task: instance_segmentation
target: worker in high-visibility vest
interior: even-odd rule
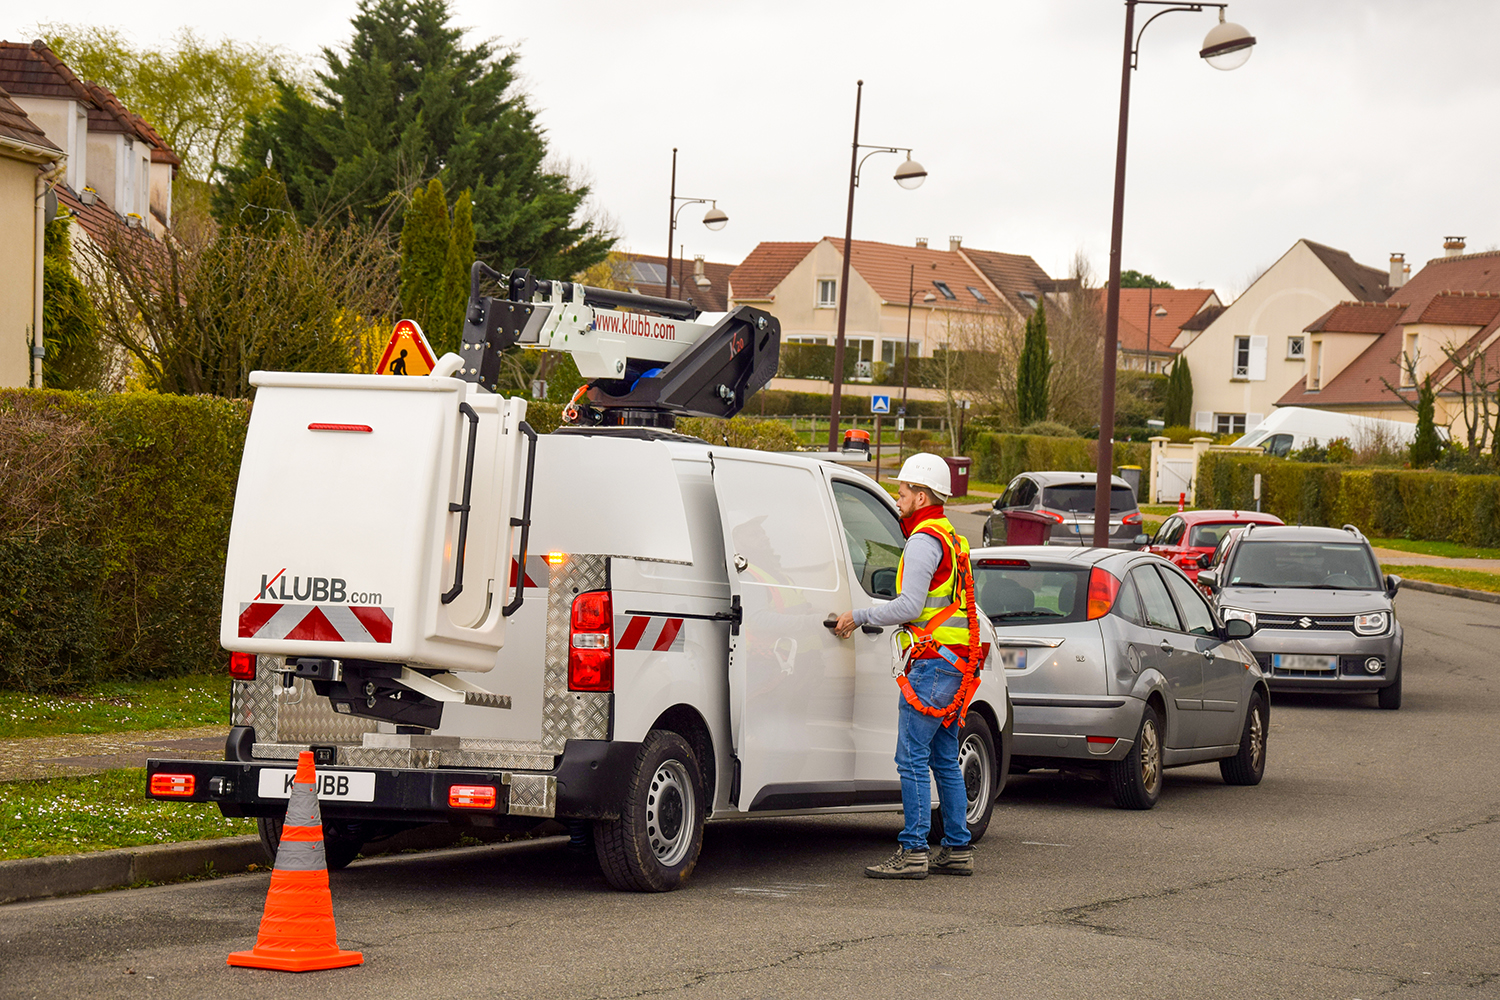
[[[859,625],[905,626],[916,645],[902,680],[895,761],[901,781],[904,823],[896,853],[889,860],[865,869],[867,876],[884,879],[924,879],[929,873],[972,875],[973,853],[966,817],[967,796],[958,756],[962,715],[974,687],[972,666],[969,662],[972,591],[967,543],[944,515],[943,505],[952,492],[949,467],[940,457],[920,452],[906,461],[897,477],[899,488],[897,503],[907,541],[897,571],[898,597],[885,605],[842,613],[833,629],[840,638],[848,638]],[[931,822],[929,770],[936,779],[943,830],[942,845],[929,857],[928,838]]]

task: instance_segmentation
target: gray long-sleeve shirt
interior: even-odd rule
[[[916,620],[924,609],[933,576],[943,555],[943,545],[928,533],[913,534],[908,540],[903,553],[902,590],[899,596],[885,605],[853,610],[853,618],[857,626],[867,625],[886,626],[903,624]]]

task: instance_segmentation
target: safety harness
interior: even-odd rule
[[[907,703],[914,709],[926,715],[942,719],[946,728],[956,720],[963,726],[968,707],[979,685],[983,651],[981,646],[970,560],[955,529],[943,517],[941,526],[936,519],[922,519],[909,533],[926,533],[936,538],[952,558],[953,602],[928,618],[925,625],[909,623],[895,630],[897,636],[906,635],[911,642],[898,666],[896,681]],[[911,658],[941,658],[959,670],[962,678],[953,700],[947,706],[939,707],[924,704],[907,677]],[[968,629],[968,657],[962,660],[952,649],[937,640],[933,634],[956,612],[965,612]]]

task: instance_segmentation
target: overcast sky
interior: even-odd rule
[[[843,233],[856,79],[865,79],[861,141],[911,148],[931,175],[918,191],[903,191],[890,178],[900,159],[875,155],[860,178],[854,237],[902,244],[924,235],[937,247],[956,234],[973,247],[1030,255],[1057,277],[1080,249],[1102,275],[1107,265],[1124,9],[1118,0],[1021,0],[833,3],[820,0],[622,3],[617,0],[454,0],[455,22],[481,37],[519,46],[523,81],[556,156],[592,184],[594,207],[612,221],[625,249],[660,255],[664,246],[672,148],[679,147],[678,194],[716,198],[731,220],[719,233],[701,227],[701,205],[683,209],[678,241],[713,260],[737,263],[761,240],[810,240]],[[1165,15],[1147,31],[1132,89],[1123,264],[1184,286],[1214,287],[1227,301],[1302,236],[1346,250],[1361,262],[1384,269],[1391,251],[1405,252],[1415,268],[1440,253],[1444,236],[1466,236],[1470,251],[1500,249],[1500,59],[1500,4],[1488,0],[1236,0],[1227,15],[1260,39],[1249,64],[1234,72],[1214,71],[1196,56],[1214,12]],[[313,61],[320,46],[346,43],[353,3],[262,0],[250,5],[69,0],[66,18],[122,26],[141,44],[157,44],[186,24],[205,35],[280,45]],[[36,18],[10,4],[0,29],[11,40],[28,38]]]

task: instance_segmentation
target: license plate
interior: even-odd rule
[[[1021,648],[1019,649],[997,649],[998,659],[1003,669],[1010,670],[1025,670],[1027,649]]]
[[[317,793],[320,800],[331,800],[370,802],[374,800],[375,786],[375,774],[371,772],[343,771],[328,771],[316,773]],[[262,798],[289,798],[295,774],[295,769],[262,769],[259,774],[258,794]]]
[[[1338,668],[1338,658],[1334,656],[1324,656],[1300,654],[1273,654],[1273,667],[1277,669],[1304,671],[1315,671],[1336,672]]]

